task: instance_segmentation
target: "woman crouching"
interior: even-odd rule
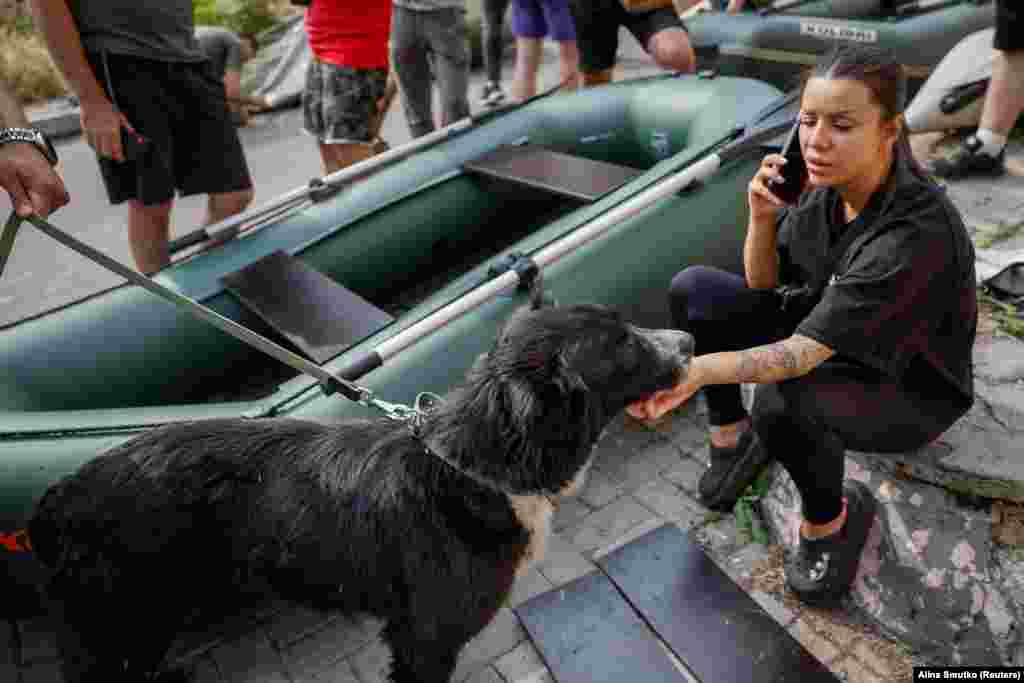
[[[774,458],[786,468],[801,495],[803,518],[798,549],[786,563],[787,584],[804,602],[820,604],[836,601],[850,589],[876,510],[869,488],[856,481],[843,482],[845,449],[880,453],[911,451],[936,439],[972,406],[973,399],[972,348],[976,332],[977,306],[973,247],[957,209],[912,159],[903,120],[907,81],[900,65],[877,48],[844,45],[822,58],[803,83],[798,123],[799,143],[807,169],[805,191],[789,206],[771,190],[782,177],[783,155],[768,154],[747,188],[750,217],[744,248],[745,277],[700,265],[681,271],[672,282],[669,299],[676,326],[695,335],[698,353],[685,382],[628,409],[635,418],[654,419],[704,389],[709,411],[711,465],[700,480],[699,495],[708,508],[730,509],[764,463]],[[749,416],[741,399],[740,383],[758,384]]]

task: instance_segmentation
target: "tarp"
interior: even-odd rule
[[[974,83],[986,84],[992,73],[994,28],[988,28],[968,35],[953,47],[934,69],[906,109],[906,122],[909,130],[914,133],[976,127],[980,120],[985,88],[981,84],[972,95],[964,98],[958,109],[947,113],[942,110],[943,99]]]
[[[299,14],[286,20],[260,37],[260,48],[256,56],[243,66],[242,89],[245,93],[267,97],[273,109],[299,105],[305,81],[307,68],[312,56],[304,28],[303,15]]]

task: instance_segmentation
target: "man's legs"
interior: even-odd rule
[[[394,6],[391,27],[390,56],[393,70],[399,85],[404,112],[412,137],[420,137],[434,131],[432,104],[432,74],[427,54],[428,49],[424,39],[420,34],[421,17],[423,13]]]
[[[537,79],[542,50],[542,39],[516,36],[516,52],[514,78],[511,90],[513,99],[520,102],[536,94],[537,90]]]
[[[132,254],[138,270],[145,275],[151,275],[170,264],[168,244],[169,236],[170,215],[173,204],[173,199],[157,204],[147,206],[134,199],[128,201],[129,209],[128,224],[129,242]]]
[[[470,58],[468,31],[465,20],[465,12],[457,9],[444,9],[428,12],[425,18],[425,30],[431,54],[440,95],[441,111],[441,126],[447,126],[470,115],[468,100],[468,89]]]
[[[223,193],[211,193],[208,197],[206,214],[204,218],[204,226],[211,225],[243,211],[251,204],[255,191],[251,188],[241,190]]]
[[[957,178],[973,175],[1000,175],[1005,172],[1003,161],[1008,136],[1024,108],[1024,10],[1018,0],[997,0],[995,34],[993,44],[993,71],[987,91],[979,127],[975,134],[967,137],[952,158],[935,160],[932,171],[940,177]]]
[[[482,0],[482,49],[487,81],[481,93],[481,104],[488,106],[493,106],[500,103],[504,98],[504,94],[501,89],[501,74],[504,39],[503,31],[505,14],[510,0]]]
[[[373,145],[369,143],[350,143],[328,144],[320,143],[319,147],[326,175],[328,175],[347,167],[370,158],[376,154]]]

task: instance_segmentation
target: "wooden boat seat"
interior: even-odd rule
[[[288,339],[307,357],[319,365],[390,323],[393,317],[345,287],[284,251],[278,250],[239,270],[220,278],[221,283],[247,308]]]
[[[463,169],[467,172],[494,179],[507,181],[588,202],[592,202],[645,172],[634,168],[552,151],[539,146],[526,144],[502,146],[463,165]]]

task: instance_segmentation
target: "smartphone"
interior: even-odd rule
[[[781,153],[786,159],[786,163],[780,167],[781,178],[773,180],[769,189],[777,196],[787,203],[794,204],[804,189],[808,175],[806,166],[801,150],[799,136],[800,123],[798,120],[789,133],[783,146]]]
[[[120,128],[122,150],[125,161],[133,161],[141,157],[150,142],[147,138],[123,126]]]

